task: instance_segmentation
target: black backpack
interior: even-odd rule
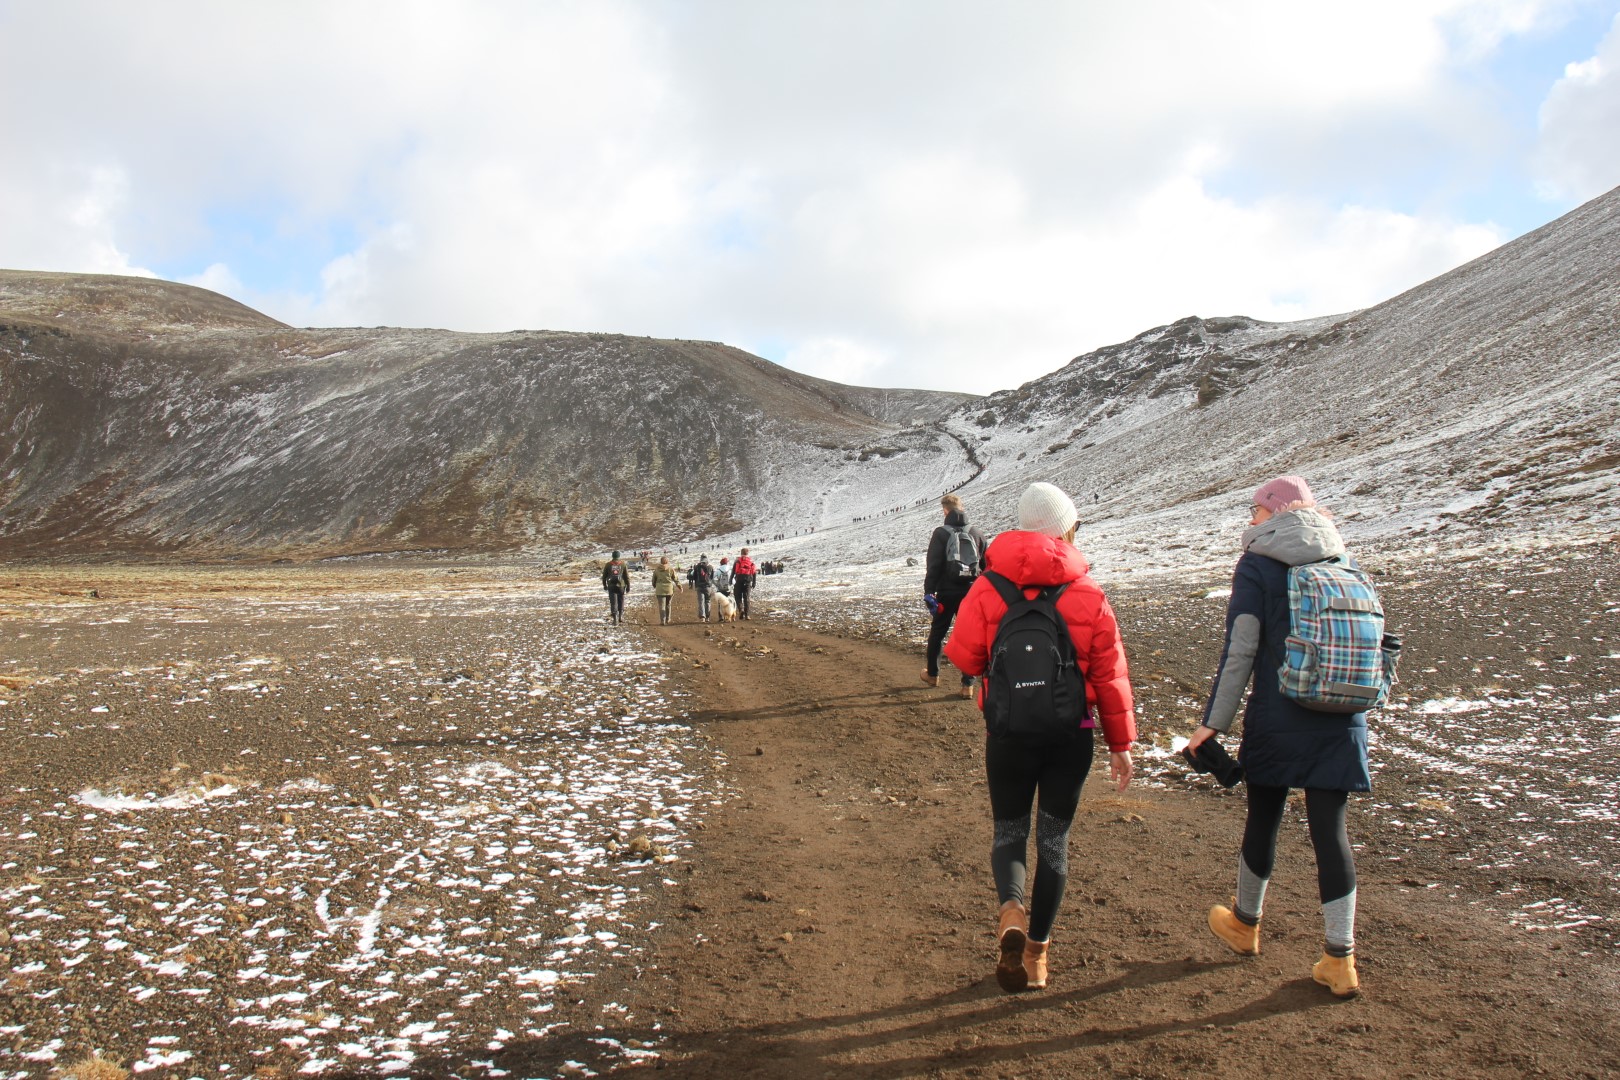
[[[712,569],[709,564],[700,562],[693,569],[691,573],[692,582],[698,590],[705,591],[709,588],[712,578]]]
[[[1033,600],[1025,597],[1021,588],[1002,575],[992,571],[985,575],[1008,606],[993,639],[985,682],[985,717],[992,736],[1051,743],[1077,737],[1086,713],[1086,685],[1066,623],[1055,605],[1069,584],[1044,587]]]
[[[978,576],[979,556],[972,538],[963,527],[945,526],[947,533],[944,556],[945,562],[944,567],[946,577],[970,582]]]

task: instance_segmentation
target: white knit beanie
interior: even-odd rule
[[[1053,537],[1062,537],[1077,521],[1078,513],[1074,502],[1058,487],[1046,482],[1035,482],[1030,485],[1021,496],[1018,505],[1019,528]]]

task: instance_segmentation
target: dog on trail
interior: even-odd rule
[[[734,622],[737,618],[738,612],[737,606],[731,597],[715,589],[710,596],[710,621]]]

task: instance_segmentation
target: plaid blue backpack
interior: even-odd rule
[[[1291,630],[1285,642],[1284,661],[1278,672],[1280,693],[1308,708],[1331,713],[1354,713],[1384,705],[1394,680],[1398,643],[1386,639],[1383,609],[1373,585],[1363,572],[1337,559],[1291,567],[1287,575]]]

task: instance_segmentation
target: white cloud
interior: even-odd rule
[[[207,267],[202,273],[181,279],[182,283],[198,287],[232,297],[241,297],[249,291],[225,263],[214,263]]]
[[[152,272],[137,265],[121,244],[118,221],[128,209],[128,177],[120,167],[103,165],[87,165],[77,168],[47,168],[41,176],[20,176],[0,167],[0,204],[9,208],[0,217],[0,266],[19,269],[71,270],[77,272],[153,276]],[[13,154],[12,158],[26,158],[28,154]]]
[[[851,385],[881,385],[879,375],[891,358],[867,343],[835,338],[819,338],[805,341],[790,350],[783,362],[785,367],[820,378]]]
[[[1537,160],[1548,196],[1583,201],[1606,192],[1620,182],[1620,16],[1617,17],[1593,57],[1569,64],[1562,79],[1551,89],[1540,111],[1541,132]]]
[[[1457,219],[1419,194],[1392,208],[1376,195],[1442,169],[1471,170],[1502,141],[1495,99],[1472,91],[1479,61],[1506,39],[1557,18],[1567,0],[1368,0],[1351,8],[1262,0],[1217,5],[1027,3],[988,11],[975,0],[765,5],[748,0],[606,0],[585,4],[382,2],[116,6],[64,1],[0,9],[0,30],[13,40],[73,41],[73,49],[28,49],[0,71],[0,95],[31,107],[0,112],[0,138],[31,153],[0,158],[0,196],[30,213],[0,215],[0,264],[78,270],[185,264],[207,268],[185,275],[298,325],[429,325],[468,330],[571,329],[774,343],[786,364],[838,380],[990,391],[1051,371],[1076,353],[1187,314],[1318,315],[1377,302],[1502,240],[1494,225]],[[1549,100],[1547,135],[1592,128],[1597,107],[1573,89]]]

